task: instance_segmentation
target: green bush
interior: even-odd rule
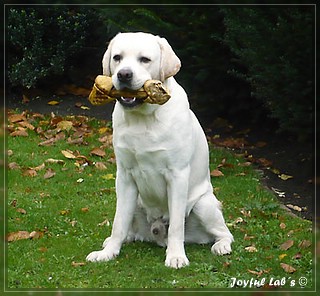
[[[7,31],[6,38],[7,42],[8,70],[8,79],[13,86],[21,86],[29,88],[34,87],[39,80],[54,75],[60,75],[64,73],[67,61],[70,57],[79,52],[84,45],[97,18],[97,14],[95,10],[84,8],[68,8],[65,6],[51,6],[49,7],[23,8],[10,8],[7,12]]]
[[[251,84],[254,96],[263,101],[265,106],[270,112],[272,117],[278,120],[281,131],[289,131],[301,137],[313,133],[314,111],[314,46],[313,42],[314,34],[314,8],[310,6],[280,6],[276,7],[223,7],[225,30],[224,41],[230,48],[237,58],[237,63],[245,67],[247,71],[241,71],[234,69],[229,72],[244,79]]]

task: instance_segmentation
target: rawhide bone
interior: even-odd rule
[[[129,89],[119,90],[115,89],[113,86],[111,77],[103,75],[98,75],[95,80],[93,87],[89,96],[89,101],[94,105],[103,105],[110,102],[115,100],[121,97],[135,97],[144,100],[144,102],[152,104],[157,104],[161,105],[167,102],[170,98],[170,96],[162,84],[162,82],[158,80],[147,80],[142,88],[134,91]]]

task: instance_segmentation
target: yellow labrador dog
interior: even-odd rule
[[[146,80],[153,79],[161,80],[172,97],[163,105],[148,104],[133,97],[121,97],[116,103],[113,114],[114,137],[113,142],[117,164],[116,188],[117,200],[116,211],[111,236],[104,241],[103,249],[89,254],[86,260],[95,262],[111,260],[119,254],[122,244],[131,240],[152,241],[166,247],[165,265],[174,268],[180,268],[190,264],[185,252],[184,243],[214,243],[211,249],[212,253],[221,255],[230,253],[233,237],[226,225],[222,213],[220,203],[214,195],[210,179],[208,149],[205,135],[194,113],[190,110],[187,96],[184,90],[173,77],[180,69],[180,61],[166,39],[146,33],[119,33],[110,43],[103,57],[103,74],[110,76],[116,89],[140,89]]]

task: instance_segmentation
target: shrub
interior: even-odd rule
[[[52,75],[59,75],[63,74],[68,59],[79,51],[84,45],[89,34],[89,30],[93,25],[97,17],[96,11],[88,8],[68,8],[65,6],[52,6],[50,7],[24,8],[9,8],[7,14],[7,32],[6,32],[8,64],[8,79],[13,86],[21,86],[29,88],[34,87],[39,80]]]
[[[237,63],[245,67],[247,71],[231,70],[230,72],[250,83],[253,91],[253,95],[264,102],[264,106],[271,112],[271,116],[278,120],[281,131],[289,131],[302,137],[313,132],[314,112],[314,54],[313,50],[314,22],[313,6],[279,6],[277,7],[233,7],[223,8],[225,27],[224,42],[228,45],[237,58]]]

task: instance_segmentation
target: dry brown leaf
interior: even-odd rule
[[[110,223],[108,219],[105,219],[104,221],[98,224],[98,226],[104,226],[105,225],[110,226]]]
[[[247,271],[252,274],[259,276],[257,277],[261,276],[264,272],[263,270],[258,271],[250,270],[248,269]]]
[[[45,232],[37,231],[32,231],[29,236],[30,239],[38,239],[42,237],[43,237],[44,233]]]
[[[225,175],[220,171],[221,170],[215,169],[210,172],[210,176],[215,177],[220,177]]]
[[[20,167],[16,162],[12,162],[8,164],[8,168],[12,170],[19,169],[20,169]]]
[[[70,159],[74,159],[77,157],[73,154],[75,153],[70,150],[62,150],[61,152],[66,158]]]
[[[100,170],[104,170],[107,169],[106,165],[102,162],[96,162],[95,165],[96,168]]]
[[[28,136],[28,132],[23,128],[22,128],[20,129],[19,129],[10,133],[10,136],[19,136],[26,137]]]
[[[283,250],[288,250],[289,248],[293,246],[294,242],[293,240],[287,240],[287,241],[280,245],[280,249]]]
[[[33,125],[26,121],[20,121],[22,122],[18,122],[18,125],[22,127],[24,127],[31,130],[34,130],[35,128]]]
[[[74,267],[83,266],[87,264],[83,262],[76,262],[74,261],[70,264]]]
[[[247,167],[247,166],[251,166],[253,164],[250,162],[246,162],[242,163],[238,163],[238,166]]]
[[[70,137],[67,139],[67,143],[70,144],[77,144],[75,145],[82,144],[84,141],[82,137],[81,137],[73,139]]]
[[[27,231],[16,231],[18,232],[14,232],[7,234],[7,237],[6,238],[8,242],[11,242],[24,239],[29,239],[30,237],[30,233]]]
[[[50,168],[48,169],[47,169],[46,173],[44,175],[44,179],[48,179],[54,177],[56,174],[54,170]]]
[[[298,206],[290,204],[285,205],[289,208],[299,212],[303,211],[302,210],[302,208]]]
[[[16,211],[22,214],[27,214],[26,210],[22,208],[17,208]]]
[[[23,174],[24,176],[33,177],[37,176],[37,174],[36,170],[32,169],[28,169],[24,171]]]
[[[304,240],[300,242],[298,246],[300,248],[307,248],[311,246],[311,241],[307,240]]]
[[[36,167],[32,168],[29,168],[34,170],[36,171],[39,171],[45,168],[45,163],[42,163],[42,164]]]
[[[283,268],[285,272],[289,273],[293,273],[297,270],[296,269],[289,265],[285,263],[280,263],[280,266]]]
[[[20,114],[13,114],[8,117],[8,121],[12,123],[16,123],[21,121],[25,121],[27,120],[24,113]]]
[[[257,252],[258,251],[255,246],[247,246],[249,247],[245,247],[245,250],[249,252]]]
[[[89,211],[89,208],[85,207],[80,209],[82,210],[80,211],[84,212],[84,213]]]
[[[63,160],[50,158],[44,161],[47,163],[54,163],[61,164],[65,164],[65,161]]]
[[[281,224],[279,225],[281,229],[285,229],[286,228],[286,224],[282,222],[283,223],[279,223]]]
[[[72,129],[73,125],[73,123],[71,121],[63,120],[59,122],[58,121],[57,127],[58,129],[63,130],[70,131]]]
[[[301,259],[302,258],[302,254],[299,252],[293,256],[293,259]]]
[[[95,148],[91,150],[90,154],[92,155],[101,156],[99,157],[104,157],[106,156],[106,152],[100,148]]]
[[[58,139],[55,137],[51,137],[53,138],[49,138],[49,139],[39,143],[38,145],[41,146],[50,146],[54,144]]]

